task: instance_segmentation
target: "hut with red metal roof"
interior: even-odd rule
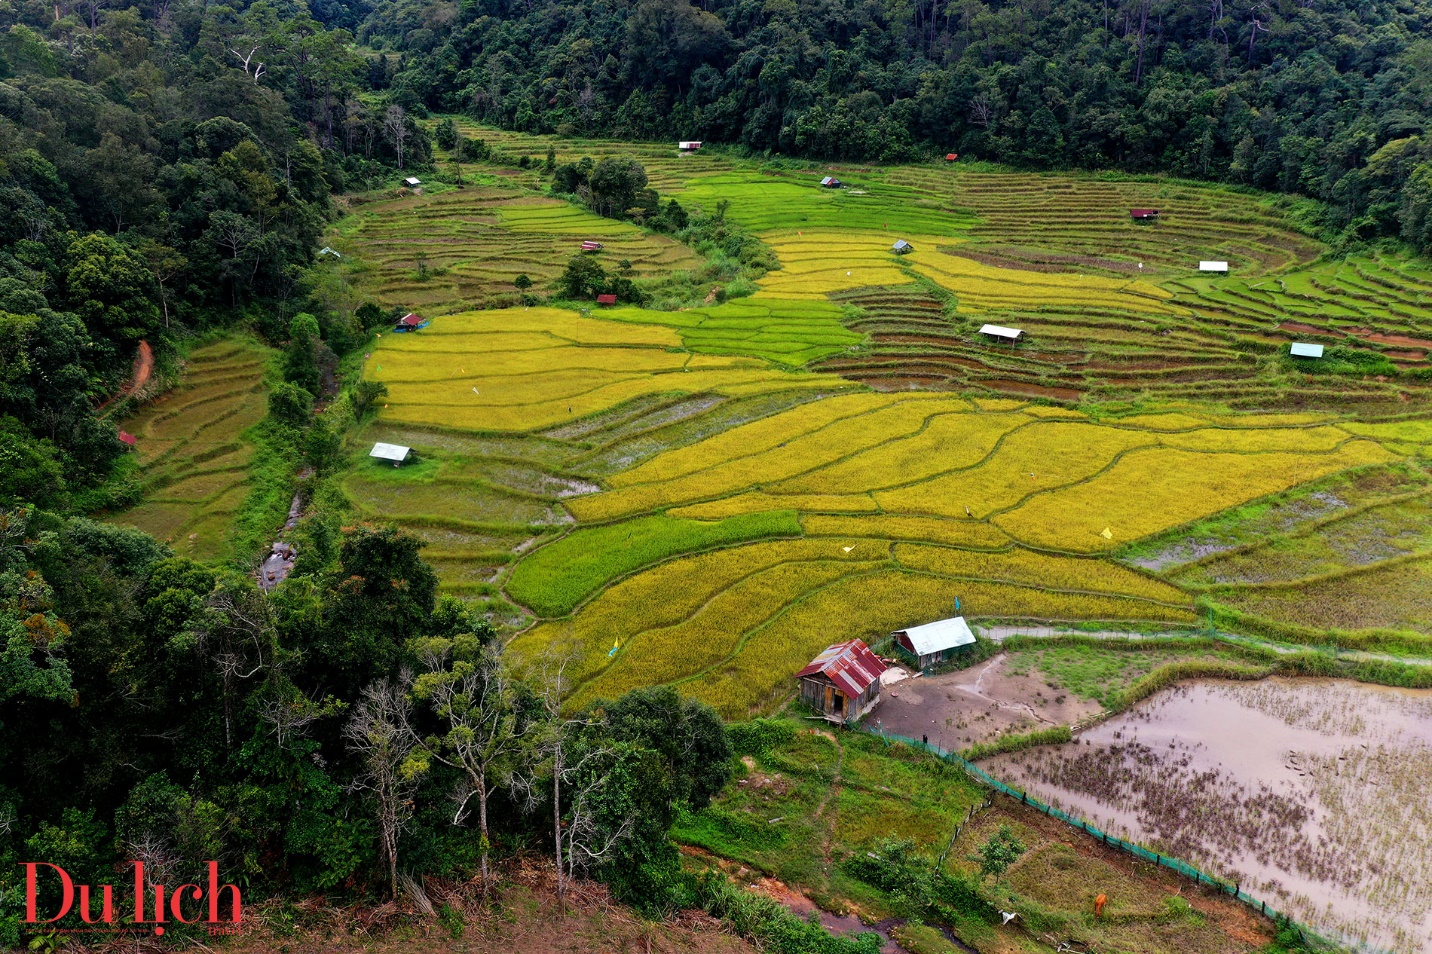
[[[1160,215],[1160,210],[1156,209],[1140,208],[1130,209],[1130,217],[1135,220],[1157,220]]]
[[[599,294],[596,299],[597,303],[604,306],[611,306],[616,304],[617,299],[615,294]]]
[[[879,702],[880,676],[887,668],[860,639],[854,639],[827,648],[795,676],[799,679],[802,701],[811,706],[831,721],[845,723],[857,720]]]
[[[132,449],[137,445],[137,440],[136,436],[124,430],[120,429],[117,435],[119,441]]]

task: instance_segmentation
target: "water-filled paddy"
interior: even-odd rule
[[[1249,892],[1306,924],[1381,948],[1414,953],[1432,949],[1432,691],[1400,690],[1343,681],[1275,678],[1257,682],[1206,681],[1181,684],[1080,735],[1075,742],[996,757],[983,764],[992,774],[1108,830],[1238,882]]]

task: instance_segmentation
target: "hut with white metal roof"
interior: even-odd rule
[[[1290,349],[1290,354],[1294,357],[1316,359],[1323,357],[1324,351],[1324,346],[1320,344],[1306,343],[1292,343]]]
[[[1227,273],[1229,270],[1229,263],[1225,261],[1219,261],[1205,260],[1199,262],[1199,270],[1202,272],[1212,272]]]
[[[1016,329],[990,324],[985,324],[979,329],[979,333],[992,338],[1008,340],[1012,342],[1019,340],[1023,333],[1021,329]]]
[[[411,449],[407,446],[378,442],[373,446],[369,456],[376,459],[391,461],[395,467],[401,466],[411,455]]]
[[[853,722],[870,710],[879,701],[880,677],[887,668],[860,638],[829,646],[795,676],[800,680],[801,700],[811,706],[828,720],[839,723]]]
[[[899,239],[893,245],[891,251],[898,255],[902,255],[914,251],[914,247],[904,239]]]
[[[976,643],[976,638],[962,615],[897,631],[892,634],[896,650],[899,656],[917,668],[923,670],[948,661]]]

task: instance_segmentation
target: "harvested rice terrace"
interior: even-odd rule
[[[267,393],[262,376],[269,351],[248,339],[230,338],[191,351],[181,385],[139,409],[118,425],[136,436],[143,500],[139,505],[109,518],[115,524],[138,527],[171,545],[176,554],[202,561],[218,561],[229,555],[228,533],[233,516],[248,493],[247,467],[255,450],[243,432],[265,416]]]

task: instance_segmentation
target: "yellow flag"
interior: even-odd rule
[[[1111,540],[1113,538],[1113,534],[1107,526],[1102,532],[1100,536],[1107,540]]]

